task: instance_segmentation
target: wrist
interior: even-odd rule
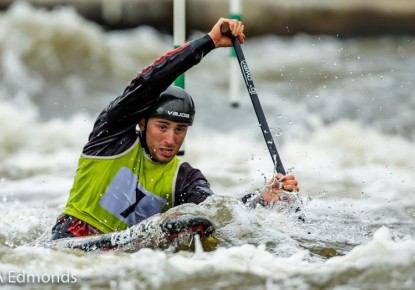
[[[266,186],[260,195],[261,199],[266,203],[274,203],[278,201],[280,197],[281,190],[271,186]]]
[[[217,42],[218,44],[218,41],[215,37],[214,33],[210,32],[206,35],[209,36],[210,39],[214,48],[217,48],[218,47]]]

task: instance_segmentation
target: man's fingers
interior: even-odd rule
[[[291,180],[295,180],[294,174],[293,176],[292,174],[284,176],[281,174],[282,179],[281,177],[279,180],[284,182],[285,181]]]
[[[299,191],[298,185],[298,181],[294,178],[290,178],[288,179],[283,179],[282,184],[283,184],[282,187],[284,190],[291,191]]]
[[[294,191],[299,191],[298,182],[295,178],[294,175],[287,175],[285,176],[280,173],[277,173],[275,176],[275,180],[273,181],[273,185],[278,186],[278,187],[281,190]]]
[[[283,184],[282,187],[283,190],[289,191],[293,191],[297,192],[299,191],[299,187],[297,185],[289,184]]]
[[[242,22],[237,20],[229,20],[228,24],[232,34],[234,37],[238,37],[238,39],[242,42],[244,42],[240,40],[244,40],[244,33],[243,35],[244,30],[244,26]]]
[[[226,23],[228,25],[230,34],[235,37],[239,39],[240,43],[244,43],[245,38],[244,31],[244,26],[242,22],[238,20],[234,19],[220,18],[208,34],[212,39],[216,47],[223,47],[232,46],[232,43],[228,36],[222,34],[222,25]]]

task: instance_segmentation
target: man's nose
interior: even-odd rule
[[[164,141],[168,144],[174,144],[174,131],[172,130],[168,130],[165,135],[164,137]]]

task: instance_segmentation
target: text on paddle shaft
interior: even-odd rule
[[[252,79],[250,71],[246,62],[246,60],[242,60],[240,63],[245,81],[246,84],[248,89],[249,94],[256,94],[256,90],[252,83]]]

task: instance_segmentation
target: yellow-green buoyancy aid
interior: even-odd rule
[[[163,212],[171,208],[174,202],[175,181],[180,161],[176,156],[170,162],[165,164],[152,161],[145,153],[138,139],[130,149],[120,155],[112,156],[88,156],[84,155],[80,157],[74,182],[64,213],[78,218],[84,221],[105,233],[125,229],[157,213]]]

